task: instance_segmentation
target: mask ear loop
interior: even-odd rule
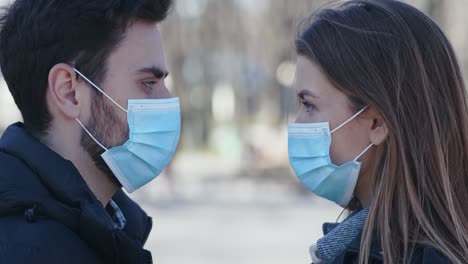
[[[356,161],[364,155],[370,148],[374,146],[374,144],[372,143],[364,149],[353,161]]]
[[[340,129],[344,126],[346,125],[369,108],[370,107],[366,106],[340,125],[331,131],[330,133],[333,133]],[[374,146],[374,144],[372,143],[366,147],[353,161],[356,161],[366,153],[370,148]]]
[[[78,118],[75,118],[75,119],[85,131],[98,145],[106,151],[108,151],[108,149],[99,142],[89,131]]]
[[[128,113],[128,111],[117,103],[117,102],[108,95],[100,88],[85,76],[79,71],[78,70],[74,68],[74,71],[78,74],[95,88],[112,102],[118,107],[125,112]]]
[[[331,133],[333,133],[340,129],[344,126],[346,125],[353,120],[358,116],[364,112],[364,111],[368,109],[368,106],[366,106],[351,117],[340,125],[331,131]]]

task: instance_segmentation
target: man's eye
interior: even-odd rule
[[[155,84],[157,84],[157,82],[155,81],[147,81],[142,83],[144,84],[142,85],[146,85],[144,86],[151,89],[153,89]]]

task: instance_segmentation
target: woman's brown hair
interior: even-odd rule
[[[409,262],[416,245],[429,246],[446,256],[454,263],[467,263],[468,255],[468,112],[467,95],[458,63],[452,47],[443,32],[429,17],[410,5],[391,0],[351,0],[332,8],[324,8],[313,14],[296,41],[297,55],[306,57],[319,66],[334,85],[348,96],[355,111],[369,105],[378,111],[384,120],[388,129],[387,141],[376,149],[378,153],[373,171],[372,198],[369,214],[361,239],[360,263],[367,263],[373,236],[377,237],[383,252],[385,263]]]

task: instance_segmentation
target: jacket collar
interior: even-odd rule
[[[122,210],[127,219],[127,225],[122,231],[114,228],[113,221],[102,205],[91,191],[73,164],[48,148],[26,131],[20,122],[7,128],[0,141],[0,151],[19,159],[33,173],[23,173],[14,177],[2,177],[3,184],[0,184],[0,215],[19,207],[27,208],[34,205],[37,209],[38,213],[54,219],[74,230],[85,242],[108,262],[140,263],[144,259],[149,259],[149,253],[144,251],[142,247],[148,235],[151,224],[150,218],[132,201],[121,191],[117,192],[115,201]]]
[[[0,149],[24,162],[40,179],[45,188],[49,190],[50,194],[62,201],[71,204],[81,200],[96,200],[96,198],[87,185],[77,170],[71,162],[64,159],[59,155],[40,142],[28,132],[23,127],[22,123],[17,123],[7,128],[0,141]]]

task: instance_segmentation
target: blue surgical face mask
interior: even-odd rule
[[[362,163],[357,160],[374,145],[372,143],[353,160],[342,165],[338,166],[332,163],[330,156],[331,134],[335,132],[347,124],[368,108],[364,108],[342,124],[330,132],[329,122],[321,123],[289,124],[288,129],[288,153],[291,166],[300,180],[307,189],[319,196],[334,202],[343,207],[347,206],[353,196],[359,173]]]
[[[128,111],[121,106],[101,89],[77,70],[75,70],[78,74],[94,87],[119,108],[127,113],[127,120],[129,128],[129,138],[127,142],[120,146],[113,147],[109,149],[99,142],[86,128],[79,119],[75,119],[94,141],[106,151],[101,156],[111,170],[122,185],[128,192],[132,192],[146,184],[158,176],[167,165],[174,155],[180,136],[181,118],[179,98],[161,99],[150,99],[128,100]]]

